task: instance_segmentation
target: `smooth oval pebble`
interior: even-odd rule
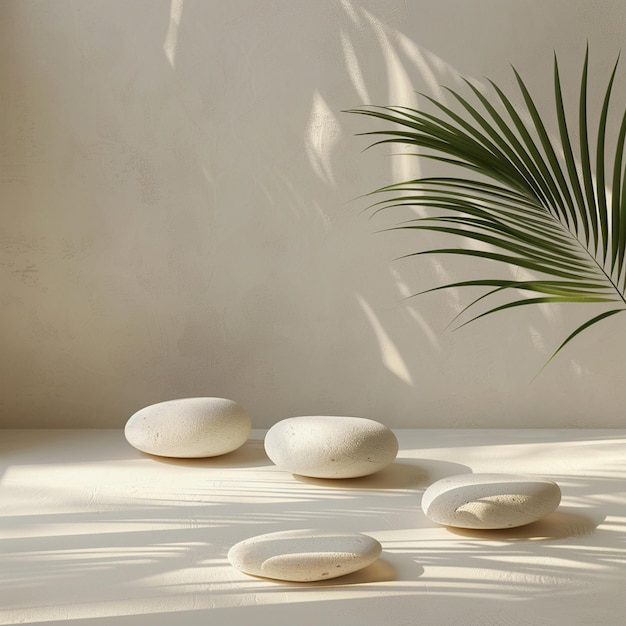
[[[247,574],[281,580],[297,582],[309,582],[334,578],[357,571],[376,561],[382,550],[381,544],[372,537],[359,533],[336,532],[324,530],[305,529],[275,532],[250,538],[236,544],[228,551],[228,559],[232,566]]]
[[[196,458],[218,456],[235,450],[247,441],[251,430],[251,419],[238,403],[224,398],[200,397],[171,400],[147,406],[131,416],[125,426],[125,437],[130,444],[141,451],[158,456],[182,458]]]
[[[560,488],[554,481],[541,477],[511,474],[488,474],[463,474],[441,479],[427,488],[422,499],[422,509],[429,519],[442,525],[472,529],[497,529],[517,527],[534,522],[555,510],[559,505],[561,498]]]
[[[268,430],[264,442],[265,450],[271,461],[281,468],[300,475],[319,478],[351,478],[369,475],[378,471],[389,465],[396,457],[398,450],[398,440],[392,431],[384,425],[373,420],[355,417],[329,416],[301,416],[285,419],[277,423]]]

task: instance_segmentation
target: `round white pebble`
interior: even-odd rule
[[[359,533],[353,533],[306,529],[275,532],[246,539],[233,546],[228,553],[228,559],[232,566],[247,574],[273,579],[297,582],[307,582],[331,579],[357,571],[376,561],[382,550],[381,544],[372,537]]]
[[[319,478],[348,478],[364,476],[377,472],[390,464],[396,457],[398,450],[398,440],[392,431],[384,425],[373,420],[355,417],[327,416],[302,416],[285,419],[272,426],[267,433],[264,441],[265,451],[274,464],[281,468],[300,475]]]
[[[511,474],[497,474],[463,474],[442,479],[432,484],[425,492],[422,499],[422,508],[426,516],[434,522],[448,526],[473,529],[500,529],[517,527],[537,521],[557,508],[561,499],[561,492],[559,486],[551,480],[541,477]]]
[[[200,397],[171,400],[151,405],[140,410],[130,417],[125,426],[125,437],[130,444],[141,451],[158,456],[182,458],[198,458],[222,455],[237,449],[247,441],[251,430],[251,419],[240,405],[233,401],[222,398]]]

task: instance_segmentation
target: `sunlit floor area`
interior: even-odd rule
[[[396,463],[370,477],[336,481],[298,477],[276,468],[265,455],[262,430],[255,430],[247,444],[232,454],[203,460],[164,459],[141,454],[125,441],[122,430],[0,430],[0,624],[187,625],[363,625],[408,626],[623,625],[626,612],[626,430],[395,430],[401,445]],[[558,510],[537,523],[511,530],[489,531],[453,530],[429,522],[420,509],[421,495],[432,482],[446,476],[472,472],[512,472],[548,476],[560,485],[563,496]],[[248,576],[229,566],[226,555],[231,545],[254,535],[296,528],[340,529],[366,533],[382,542],[383,554],[375,564],[348,576],[318,583],[284,583]]]

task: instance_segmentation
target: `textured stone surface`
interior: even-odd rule
[[[234,401],[222,398],[203,397],[179,399],[167,401],[145,407],[131,416],[125,427],[125,437],[130,444],[141,451],[158,456],[185,458],[195,458],[217,456],[233,451],[245,443],[249,436],[251,428],[251,420],[241,406]]]
[[[445,478],[434,483],[427,489],[422,498],[422,508],[426,516],[433,521],[443,525],[474,529],[496,529],[517,527],[536,521],[555,510],[560,503],[561,493],[559,486],[551,480],[541,477],[512,474],[464,474]]]
[[[306,529],[276,532],[249,538],[233,546],[228,553],[228,559],[232,566],[247,574],[280,580],[306,582],[330,579],[357,571],[373,563],[379,556],[382,549],[380,543],[372,537],[363,534]]]
[[[325,478],[349,478],[369,475],[384,468],[394,460],[398,451],[398,441],[393,432],[387,427],[377,421],[355,417],[324,416],[302,416],[282,420],[269,429],[265,438],[265,450],[269,457],[276,465],[293,473],[310,477]]]

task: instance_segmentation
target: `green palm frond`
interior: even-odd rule
[[[449,283],[427,291],[456,287],[484,287],[486,292],[465,307],[458,318],[480,301],[502,292],[513,293],[513,300],[473,315],[465,324],[496,312],[526,305],[549,303],[598,303],[605,308],[570,333],[549,358],[548,362],[579,333],[612,315],[626,310],[626,169],[623,157],[626,140],[626,111],[623,116],[612,156],[605,147],[612,91],[619,59],[614,66],[603,95],[602,107],[595,135],[591,134],[587,111],[588,50],[582,68],[576,125],[566,114],[557,57],[554,57],[554,99],[558,138],[553,140],[526,85],[516,69],[512,68],[525,106],[526,123],[508,96],[493,82],[491,99],[468,81],[470,99],[453,89],[447,89],[460,113],[431,97],[423,95],[437,113],[397,106],[369,106],[348,111],[390,123],[390,129],[362,133],[379,138],[371,145],[398,144],[418,148],[417,157],[435,160],[455,167],[461,173],[455,177],[430,177],[401,182],[374,191],[385,199],[372,205],[375,213],[399,207],[422,207],[434,210],[434,214],[400,223],[393,230],[433,231],[459,237],[460,246],[421,250],[407,256],[438,254],[461,255],[495,261],[525,269],[538,278],[520,281],[491,278]],[[572,128],[578,137],[577,146],[572,140]],[[483,245],[462,246],[469,240]]]

